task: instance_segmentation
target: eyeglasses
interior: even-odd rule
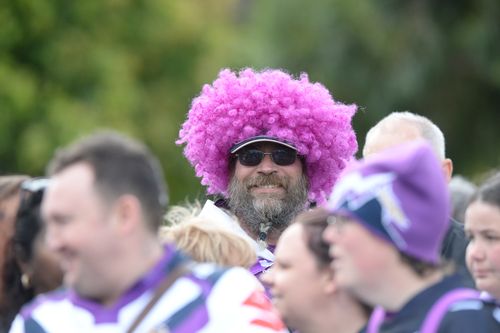
[[[349,223],[353,219],[349,217],[344,215],[331,215],[327,217],[327,222],[329,226],[334,226],[338,228],[340,228]]]
[[[256,149],[249,149],[235,155],[243,166],[256,166],[260,164],[263,160],[264,156],[269,155],[274,163],[281,166],[286,166],[290,165],[294,163],[297,157],[297,151],[290,149],[276,149],[271,152],[264,152],[260,150]]]

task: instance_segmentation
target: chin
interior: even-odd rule
[[[480,290],[487,291],[485,292],[492,293],[496,288],[497,290],[495,283],[491,283],[490,281],[482,279],[483,280],[476,281],[476,288]]]

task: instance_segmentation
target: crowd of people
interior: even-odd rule
[[[481,185],[453,190],[453,162],[446,154],[444,133],[428,118],[409,112],[392,112],[367,131],[360,161],[355,158],[359,143],[351,122],[358,106],[341,103],[320,83],[311,82],[305,74],[296,78],[281,70],[256,71],[248,68],[236,73],[225,69],[193,99],[177,141],[210,197],[205,202],[169,207],[167,189],[158,160],[144,144],[115,131],[99,131],[59,149],[47,165],[46,179],[21,175],[0,177],[0,333],[104,332],[205,332],[383,333],[410,332],[500,332],[500,172],[495,173]]]

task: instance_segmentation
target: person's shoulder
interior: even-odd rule
[[[48,293],[39,295],[31,301],[23,306],[13,322],[9,332],[15,333],[20,332],[46,332],[41,328],[44,323],[52,322],[54,323],[61,320],[61,316],[64,311],[63,309],[68,307],[69,302],[68,297],[68,292],[62,288]]]
[[[456,247],[466,247],[468,242],[464,229],[464,225],[458,222],[452,218],[450,218],[450,222],[448,230],[445,236],[444,243],[444,249],[448,244],[448,246],[452,245]]]
[[[443,258],[450,262],[454,263],[457,269],[463,277],[463,281],[466,286],[472,287],[473,285],[472,278],[466,266],[465,260],[465,256],[466,250],[468,244],[468,240],[465,234],[463,225],[456,221],[450,218],[451,223],[445,238],[442,245],[441,252]]]
[[[464,229],[464,225],[461,223],[452,218],[450,218],[450,227],[449,229],[452,234],[457,237],[466,238]]]
[[[494,304],[478,299],[467,299],[458,301],[451,305],[441,323],[439,331],[440,333],[449,332],[500,332],[500,308]]]
[[[205,297],[206,307],[209,317],[209,323],[206,328],[206,332],[250,332],[255,333],[260,332],[265,333],[278,332],[283,333],[287,331],[277,313],[273,309],[270,301],[265,294],[262,284],[246,269],[239,267],[222,267],[212,264],[205,264],[195,263],[186,277],[198,285]]]
[[[34,312],[40,311],[45,308],[52,307],[56,307],[68,300],[68,294],[67,290],[63,289],[58,289],[49,293],[41,294],[36,297],[30,302],[24,305],[19,313],[21,317],[26,318],[32,317]]]
[[[191,266],[191,278],[204,281],[216,288],[225,288],[242,290],[250,288],[253,289],[261,289],[262,285],[258,281],[249,271],[241,267],[224,267],[209,263],[196,263]]]

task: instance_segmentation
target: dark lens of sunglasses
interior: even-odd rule
[[[271,152],[273,153],[265,153],[259,150],[254,149],[250,149],[238,155],[239,161],[242,165],[247,166],[256,166],[262,162],[264,155],[270,155],[274,163],[281,166],[285,166],[290,165],[294,163],[296,158],[296,152],[292,150],[277,149]]]
[[[239,161],[242,165],[247,166],[255,166],[259,164],[262,160],[264,156],[264,152],[257,150],[248,150],[240,154],[238,154]]]
[[[296,152],[291,150],[287,150],[279,149],[273,151],[271,157],[272,155],[272,159],[277,165],[284,166],[290,165],[294,163],[296,158]]]

